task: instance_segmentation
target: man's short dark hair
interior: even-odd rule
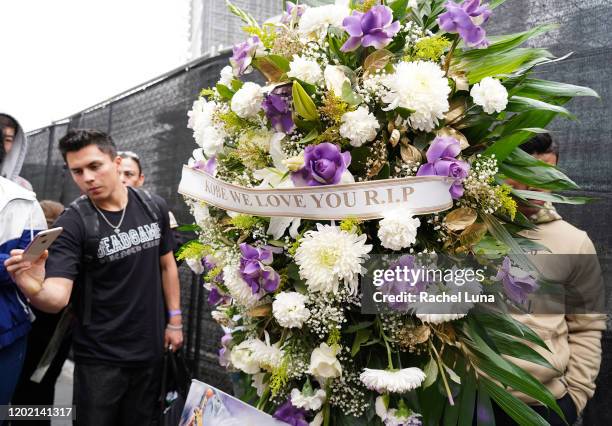
[[[6,153],[4,147],[4,142],[3,144],[4,138],[4,129],[1,125],[0,128],[0,166],[1,166],[4,159]]]
[[[530,154],[543,154],[552,153],[556,155],[557,159],[559,158],[559,146],[552,138],[549,133],[541,133],[543,134],[538,134],[534,137],[521,145],[520,144],[520,148],[524,151]]]
[[[9,127],[13,128],[16,132],[17,131],[19,126],[15,119],[5,114],[0,114],[0,128]]]
[[[95,145],[103,152],[109,155],[113,160],[117,155],[117,149],[111,137],[105,133],[100,131],[89,129],[76,129],[70,130],[59,141],[59,149],[65,161],[67,152],[75,152],[80,150],[89,145]]]

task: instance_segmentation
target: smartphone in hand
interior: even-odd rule
[[[58,227],[47,230],[39,232],[25,249],[22,255],[23,256],[23,260],[27,261],[32,262],[36,261],[53,242],[60,235],[63,230],[63,227]]]

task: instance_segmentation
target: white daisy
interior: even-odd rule
[[[448,99],[451,89],[442,69],[435,63],[428,61],[417,61],[415,62],[400,62],[395,67],[395,72],[384,79],[384,84],[389,91],[382,96],[383,102],[389,104],[384,110],[388,111],[401,107],[414,111],[408,118],[409,125],[415,129],[429,132],[437,126],[439,120],[444,118],[444,114],[450,109]]]
[[[418,388],[425,379],[425,373],[420,369],[416,367],[411,367],[396,371],[382,370],[365,368],[360,376],[360,380],[368,389],[377,391],[379,393],[403,393]]]
[[[337,227],[318,223],[317,230],[308,231],[300,241],[300,245],[296,251],[295,260],[299,267],[300,276],[305,279],[310,291],[317,292],[337,292],[341,281],[348,285],[353,294],[357,291],[358,275],[363,272],[362,263],[369,257],[367,253],[371,252],[372,246],[365,243],[367,238],[366,234],[358,235],[341,230]]]

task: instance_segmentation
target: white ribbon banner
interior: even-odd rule
[[[453,182],[452,178],[434,176],[412,177],[333,185],[286,188],[249,188],[227,183],[207,173],[184,166],[178,192],[184,195],[223,209],[256,216],[296,217],[315,220],[341,220],[349,217],[363,220],[381,218],[389,209],[402,208],[408,209],[415,214],[427,214],[449,209],[453,204],[449,189]]]

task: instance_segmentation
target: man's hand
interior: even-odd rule
[[[164,348],[170,348],[174,353],[182,346],[183,342],[183,334],[182,330],[172,330],[167,328],[165,329],[164,344]]]
[[[45,278],[45,262],[48,256],[47,249],[40,258],[33,262],[23,260],[22,254],[25,250],[15,249],[10,252],[11,257],[4,262],[5,267],[13,280],[23,292],[26,297],[30,298],[40,292]]]
[[[182,346],[183,342],[182,321],[182,317],[179,315],[175,315],[170,318],[167,326],[165,330],[164,343],[164,349],[170,348],[174,353]]]

